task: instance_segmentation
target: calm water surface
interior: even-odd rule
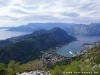
[[[75,37],[79,40],[77,41],[75,41],[69,44],[70,45],[63,46],[63,47],[58,49],[57,53],[61,55],[67,56],[71,56],[72,55],[68,52],[71,51],[74,53],[75,53],[80,50],[82,45],[84,44],[82,43],[93,43],[100,40],[100,37],[96,37],[82,36],[77,36]],[[8,29],[0,29],[0,40],[5,40],[5,39],[17,36],[22,35],[28,34],[30,33],[23,32],[19,32],[5,31]]]
[[[28,34],[29,33],[21,32],[17,32],[7,31],[7,29],[0,29],[0,40],[5,40],[5,39],[17,36],[22,35]]]
[[[70,45],[63,46],[63,47],[58,49],[57,53],[61,55],[68,56],[70,57],[72,55],[68,52],[71,51],[73,53],[75,53],[79,51],[80,49],[81,51],[81,45],[82,47],[83,43],[93,43],[100,40],[100,37],[96,37],[95,35],[95,37],[83,36],[77,36],[75,37],[79,40],[77,41],[75,41],[69,44]]]

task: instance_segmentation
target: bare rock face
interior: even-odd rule
[[[29,72],[24,72],[20,74],[18,73],[15,74],[17,75],[51,75],[49,71],[48,72],[42,71],[33,71]]]

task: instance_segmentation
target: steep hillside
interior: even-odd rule
[[[93,48],[89,50],[85,53],[79,57],[74,58],[66,60],[67,61],[60,62],[55,64],[53,68],[49,68],[47,67],[46,69],[46,66],[43,66],[43,62],[42,62],[38,60],[33,61],[29,62],[26,64],[21,64],[17,62],[13,61],[10,61],[8,65],[6,66],[2,63],[0,63],[0,74],[5,75],[14,75],[18,72],[21,73],[28,74],[28,75],[33,73],[37,71],[37,69],[41,71],[38,71],[39,74],[42,70],[42,74],[44,72],[48,72],[48,70],[51,74],[52,75],[100,75],[100,44],[97,45],[96,44],[94,48],[93,46]],[[47,73],[46,75],[48,75]]]
[[[73,58],[69,61],[60,62],[59,64],[55,64],[57,65],[53,68],[55,69],[51,69],[51,75],[100,75],[100,44],[96,45],[94,45],[96,46],[86,52],[82,55],[75,58],[76,57]]]
[[[41,29],[41,30],[36,31],[30,34],[18,36],[16,37],[12,37],[5,40],[0,40],[0,46],[6,45],[19,42],[25,40],[29,38],[43,34],[48,33],[46,32],[50,32],[49,31]]]
[[[74,30],[73,34],[76,35],[82,35],[95,36],[100,36],[100,23],[91,23],[93,24],[85,25],[77,26],[77,25],[74,27],[72,27],[73,32]],[[72,31],[71,30],[71,32],[72,32]]]
[[[25,62],[33,60],[39,58],[41,55],[42,54],[41,51],[45,51],[49,49],[50,48],[58,47],[59,46],[70,43],[72,41],[76,40],[76,38],[73,38],[75,37],[69,35],[63,30],[59,28],[55,28],[51,30],[50,30],[45,33],[34,36],[31,36],[35,33],[32,33],[30,37],[29,35],[26,39],[19,42],[15,43],[0,47],[0,62],[10,62],[8,61],[13,60],[21,62]]]

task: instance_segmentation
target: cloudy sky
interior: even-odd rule
[[[96,23],[100,21],[100,0],[0,0],[0,26],[15,26],[22,25],[33,22],[56,22],[73,23],[94,23],[94,22]]]

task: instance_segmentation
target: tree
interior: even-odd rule
[[[66,66],[65,70],[65,74],[63,75],[80,75],[81,71],[79,64],[77,61],[73,61],[72,63]],[[82,74],[81,73],[81,75],[82,75]]]
[[[2,63],[0,63],[0,75],[5,75],[6,74],[5,65]]]
[[[51,70],[51,75],[63,75],[63,72],[61,66],[56,65],[54,69],[55,70]]]
[[[43,62],[38,60],[36,60],[31,62],[30,62],[26,64],[26,70],[29,71],[39,70],[43,70]]]
[[[7,74],[5,75],[13,75],[20,71],[20,67],[18,62],[12,61],[10,61],[7,68]]]

